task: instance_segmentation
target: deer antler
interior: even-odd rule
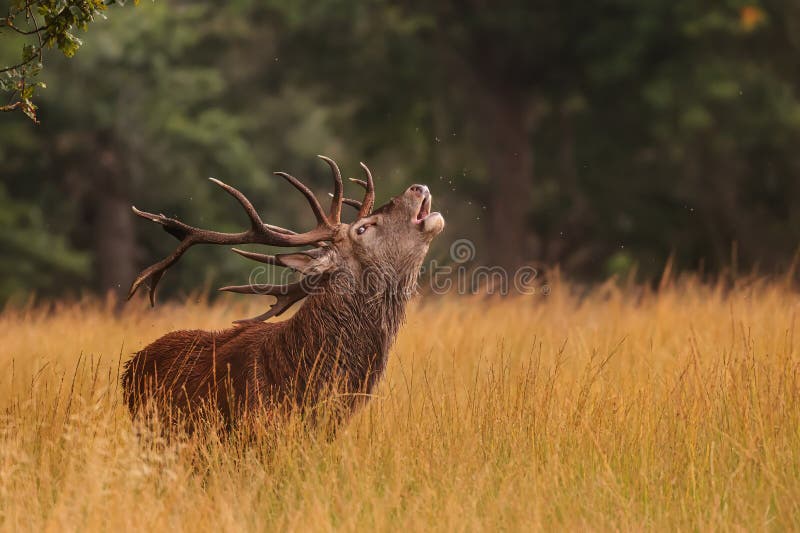
[[[245,210],[252,224],[248,230],[237,233],[223,233],[194,227],[162,214],[156,215],[133,208],[134,214],[162,225],[163,229],[178,239],[180,243],[173,253],[142,271],[132,284],[128,296],[129,300],[143,283],[149,280],[149,297],[151,305],[155,304],[156,287],[165,272],[194,244],[262,244],[286,247],[295,247],[309,245],[320,247],[328,246],[325,242],[332,241],[341,222],[341,210],[343,203],[359,208],[359,218],[369,214],[374,204],[374,184],[370,170],[361,162],[368,181],[352,180],[366,189],[363,202],[344,197],[341,173],[336,163],[330,158],[320,155],[319,157],[330,166],[334,181],[334,191],[329,211],[327,215],[311,190],[296,178],[284,172],[274,173],[284,178],[305,196],[317,221],[317,226],[308,232],[300,233],[263,222],[249,200],[239,190],[213,178],[211,180],[235,198]],[[265,313],[250,319],[236,320],[237,323],[265,320],[274,316],[279,316],[295,303],[307,295],[300,282],[283,285],[255,284],[223,287],[219,290],[249,294],[275,295],[276,300]],[[288,267],[276,256],[234,249],[234,251],[247,258],[271,265]]]
[[[181,241],[173,253],[142,271],[132,284],[128,296],[129,300],[142,284],[149,280],[149,296],[151,305],[155,305],[155,294],[158,283],[166,270],[178,261],[183,254],[192,246],[198,244],[245,244],[252,243],[288,247],[296,247],[315,244],[332,240],[341,221],[340,216],[343,199],[343,188],[339,169],[333,160],[323,156],[318,156],[329,164],[334,174],[335,194],[330,206],[330,214],[326,215],[313,193],[297,179],[290,175],[282,172],[275,173],[282,176],[304,194],[317,220],[317,227],[305,233],[296,233],[290,230],[264,223],[249,200],[239,190],[211,177],[211,181],[221,187],[238,201],[249,217],[252,226],[247,230],[237,233],[224,233],[194,227],[164,215],[145,212],[133,207],[134,214],[162,225],[163,229]]]
[[[365,175],[367,179],[365,183],[363,180],[351,180],[365,188],[365,195],[358,215],[360,219],[370,214],[374,205],[375,196],[373,176],[369,168],[362,161],[360,165],[364,171]]]
[[[236,286],[228,286],[220,288],[219,291],[224,291],[245,294],[272,295],[276,297],[276,302],[272,304],[267,311],[257,316],[247,319],[242,319],[234,321],[236,323],[242,323],[263,321],[275,316],[279,316],[294,304],[308,295],[303,289],[301,282],[296,282],[285,285],[261,284],[252,284]]]
[[[343,198],[343,203],[359,210],[358,217],[360,219],[370,214],[374,204],[375,197],[373,177],[368,167],[362,161],[360,165],[364,171],[368,181],[354,178],[349,178],[350,181],[359,185],[365,189],[365,196],[363,201],[360,201],[349,198]],[[333,193],[328,195],[334,198]]]

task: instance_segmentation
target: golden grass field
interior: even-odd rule
[[[412,308],[376,397],[331,441],[292,426],[250,444],[209,433],[168,441],[137,438],[121,398],[117,377],[119,362],[163,333],[176,328],[225,328],[233,320],[259,309],[264,302],[233,298],[148,308],[140,299],[115,316],[110,303],[95,300],[5,311],[0,316],[0,428],[0,526],[5,530],[177,530],[181,531],[306,530],[454,531],[555,529],[624,530],[800,530],[800,336],[798,292],[780,281],[741,281],[733,288],[703,285],[689,277],[654,291],[604,284],[579,298],[567,283],[554,283],[550,295],[503,299],[425,297]]]

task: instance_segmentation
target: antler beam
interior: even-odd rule
[[[311,190],[294,176],[284,172],[274,173],[286,180],[304,195],[317,221],[317,226],[308,232],[300,233],[263,222],[253,205],[241,191],[216,179],[209,179],[236,199],[242,207],[250,220],[250,229],[236,233],[225,233],[194,227],[174,218],[146,212],[133,207],[133,211],[136,215],[161,225],[164,230],[181,242],[170,255],[143,270],[132,283],[128,296],[129,300],[143,284],[147,283],[150,303],[155,306],[156,288],[164,273],[191,247],[197,244],[221,244],[225,245],[260,244],[284,247],[296,247],[309,245],[324,246],[327,241],[332,241],[341,222],[341,206],[346,204],[359,209],[359,218],[366,216],[372,211],[375,196],[373,178],[367,166],[361,162],[367,180],[350,179],[365,189],[364,201],[345,198],[341,173],[336,163],[330,158],[321,155],[317,156],[330,166],[334,183],[334,194],[327,214]],[[273,295],[277,300],[263,315],[238,322],[261,320],[280,315],[294,303],[304,298],[306,294],[299,283],[284,285],[253,285],[224,287],[220,290],[242,293]],[[286,266],[275,256],[234,249],[239,254],[249,259],[276,266]]]
[[[163,229],[181,241],[173,253],[142,271],[133,282],[128,294],[129,300],[143,283],[149,282],[149,297],[151,305],[155,305],[155,295],[157,286],[165,271],[178,261],[183,254],[192,246],[198,244],[216,244],[235,245],[252,243],[286,247],[295,247],[309,245],[331,240],[340,222],[340,216],[342,201],[342,189],[341,176],[337,166],[330,158],[319,156],[329,164],[334,174],[335,189],[338,193],[331,203],[330,215],[326,215],[313,193],[297,179],[287,173],[278,173],[304,194],[317,220],[317,226],[308,232],[300,233],[264,223],[251,203],[241,191],[211,177],[212,182],[221,187],[238,201],[250,219],[251,226],[248,230],[237,233],[224,233],[194,227],[164,215],[145,212],[133,207],[133,211],[136,215],[162,225]]]

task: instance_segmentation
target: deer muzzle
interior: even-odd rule
[[[444,227],[444,219],[440,213],[436,212],[431,212],[432,200],[432,196],[427,186],[417,184],[410,186],[407,193],[419,197],[419,205],[414,222],[419,225],[422,232],[429,235],[434,236],[441,232]]]

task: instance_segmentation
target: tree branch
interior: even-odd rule
[[[13,104],[0,106],[0,112],[10,112],[15,110],[22,106],[24,104],[20,101],[18,101],[14,103]]]
[[[41,56],[42,48],[40,45],[34,52],[34,54],[28,59],[15,65],[7,67],[0,69],[0,73],[2,73],[20,68],[28,64],[37,59],[41,60]]]

